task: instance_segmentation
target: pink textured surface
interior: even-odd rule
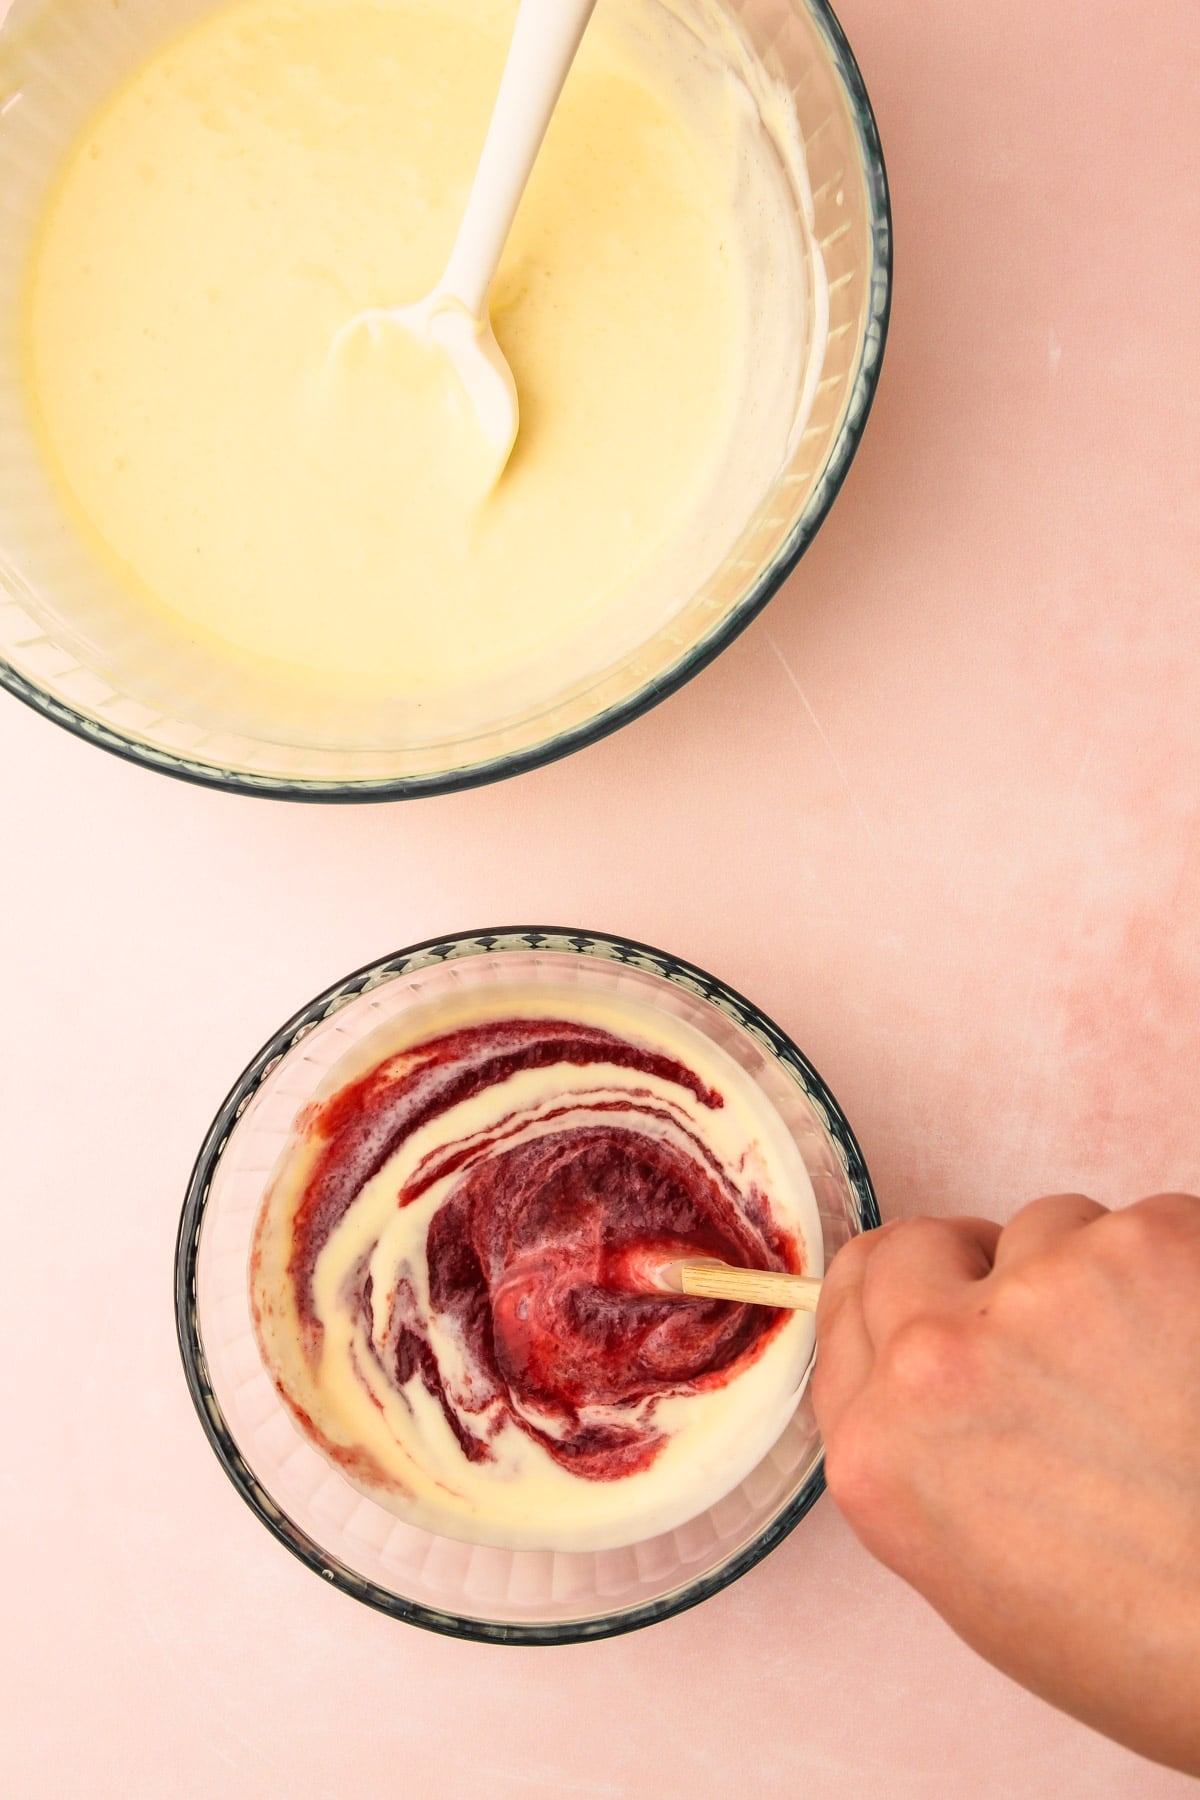
[[[875,99],[894,187],[899,269],[893,335],[875,418],[842,500],[800,572],[747,637],[685,693],[613,741],[512,786],[403,809],[327,812],[246,802],[171,785],[88,750],[8,700],[0,708],[5,885],[5,1189],[0,1321],[6,1451],[0,1508],[6,1546],[0,1787],[19,1795],[561,1797],[780,1795],[1154,1800],[1192,1790],[1031,1700],[971,1656],[918,1600],[867,1559],[826,1499],[781,1550],[731,1592],[654,1631],[581,1649],[507,1652],[420,1636],[327,1590],[266,1537],[226,1484],[193,1418],[173,1347],[171,1260],[180,1193],[211,1111],[247,1057],[292,1008],[357,963],[426,934],[526,918],[600,926],[658,942],[716,970],[767,1006],[813,1056],[857,1126],[886,1211],[1009,1211],[1036,1191],[1081,1184],[1109,1202],[1157,1187],[1200,1186],[1194,1027],[1200,1012],[1200,762],[1195,245],[1200,234],[1200,14],[1192,0],[1139,9],[1111,0],[899,10],[882,0],[846,0],[843,17]]]

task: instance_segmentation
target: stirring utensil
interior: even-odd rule
[[[742,1268],[714,1259],[687,1258],[660,1263],[652,1272],[655,1289],[684,1298],[711,1298],[811,1312],[816,1310],[822,1284],[820,1279],[795,1274]]]
[[[479,425],[498,458],[497,478],[508,460],[519,428],[519,400],[511,369],[495,337],[487,308],[490,290],[519,205],[563,87],[597,0],[522,0],[491,121],[467,205],[447,267],[431,293],[409,305],[364,310],[338,332],[334,351],[362,329],[373,338],[397,330],[440,349],[449,359]]]

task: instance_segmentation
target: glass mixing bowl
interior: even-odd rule
[[[226,1098],[205,1138],[184,1203],[176,1259],[176,1314],[186,1377],[201,1423],[225,1471],[256,1517],[301,1561],[337,1588],[395,1618],[449,1635],[492,1642],[551,1644],[599,1638],[644,1626],[695,1605],[748,1571],[791,1531],[823,1491],[823,1450],[806,1387],[777,1445],[730,1495],[682,1527],[626,1549],[590,1553],[492,1549],[444,1538],[409,1525],[350,1485],[301,1433],[266,1372],[254,1338],[249,1299],[250,1241],[267,1180],[299,1116],[332,1065],[367,1033],[408,1008],[498,985],[547,981],[650,1002],[703,1032],[752,1075],[794,1137],[816,1193],[826,1263],[851,1236],[880,1224],[870,1178],[850,1128],[823,1081],[787,1036],[751,1003],[706,973],[663,952],[619,938],[552,929],[511,929],[428,942],[359,971],[303,1008],[265,1045]]]
[[[173,775],[234,790],[312,800],[387,799],[454,789],[510,775],[586,745],[644,711],[704,667],[762,608],[800,558],[831,505],[857,447],[873,397],[885,340],[890,295],[891,239],[886,176],[868,96],[843,33],[825,0],[673,0],[683,8],[719,4],[733,17],[773,80],[791,90],[805,146],[812,200],[793,196],[803,232],[819,247],[828,279],[829,337],[821,367],[804,373],[812,407],[787,464],[717,571],[651,639],[617,662],[544,698],[536,707],[457,737],[425,742],[409,723],[387,738],[379,725],[367,729],[344,704],[334,726],[303,706],[233,714],[228,697],[236,673],[233,658],[133,613],[88,557],[51,490],[34,443],[20,379],[19,312],[31,241],[54,171],[89,114],[158,40],[212,5],[214,0],[124,0],[120,6],[83,5],[79,0],[11,0],[0,0],[0,402],[0,679],[12,693],[91,743]]]

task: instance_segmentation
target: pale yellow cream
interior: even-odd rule
[[[803,256],[786,179],[746,87],[717,52],[658,0],[602,0],[522,206],[493,295],[493,324],[519,385],[522,427],[509,469],[490,493],[455,391],[373,355],[330,366],[331,338],[357,310],[416,299],[440,274],[460,219],[511,32],[516,0],[239,0],[192,25],[146,62],[91,122],[55,186],[33,257],[26,318],[29,392],[43,447],[77,525],[131,599],[265,662],[432,708],[444,729],[533,705],[645,638],[686,601],[725,554],[785,456],[799,386]]]

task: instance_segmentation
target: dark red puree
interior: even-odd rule
[[[482,1139],[445,1144],[427,1156],[396,1202],[405,1207],[446,1176],[459,1175],[431,1222],[427,1243],[431,1305],[440,1322],[456,1326],[474,1367],[469,1398],[448,1395],[409,1281],[397,1270],[386,1334],[374,1353],[398,1387],[417,1374],[441,1406],[467,1458],[487,1461],[492,1437],[509,1419],[573,1474],[610,1480],[650,1466],[665,1440],[645,1402],[722,1385],[758,1354],[784,1315],[718,1301],[678,1301],[636,1291],[638,1259],[655,1252],[712,1255],[742,1266],[798,1268],[797,1247],[775,1224],[763,1194],[736,1186],[696,1132],[635,1079],[617,1096],[599,1073],[594,1091],[564,1093],[562,1107],[541,1113],[539,1135],[530,1135],[525,1115],[508,1114]],[[563,1021],[513,1019],[466,1028],[427,1042],[381,1065],[316,1108],[305,1129],[324,1144],[295,1214],[289,1269],[311,1357],[319,1350],[321,1327],[313,1306],[312,1277],[320,1250],[363,1188],[409,1136],[455,1106],[525,1069],[606,1064],[672,1084],[691,1114],[720,1111],[725,1100],[680,1063],[597,1028]],[[365,1263],[345,1300],[370,1320],[373,1297]],[[599,1405],[629,1409],[624,1418],[588,1419],[585,1409]],[[665,1140],[653,1130],[670,1119],[676,1127]]]

